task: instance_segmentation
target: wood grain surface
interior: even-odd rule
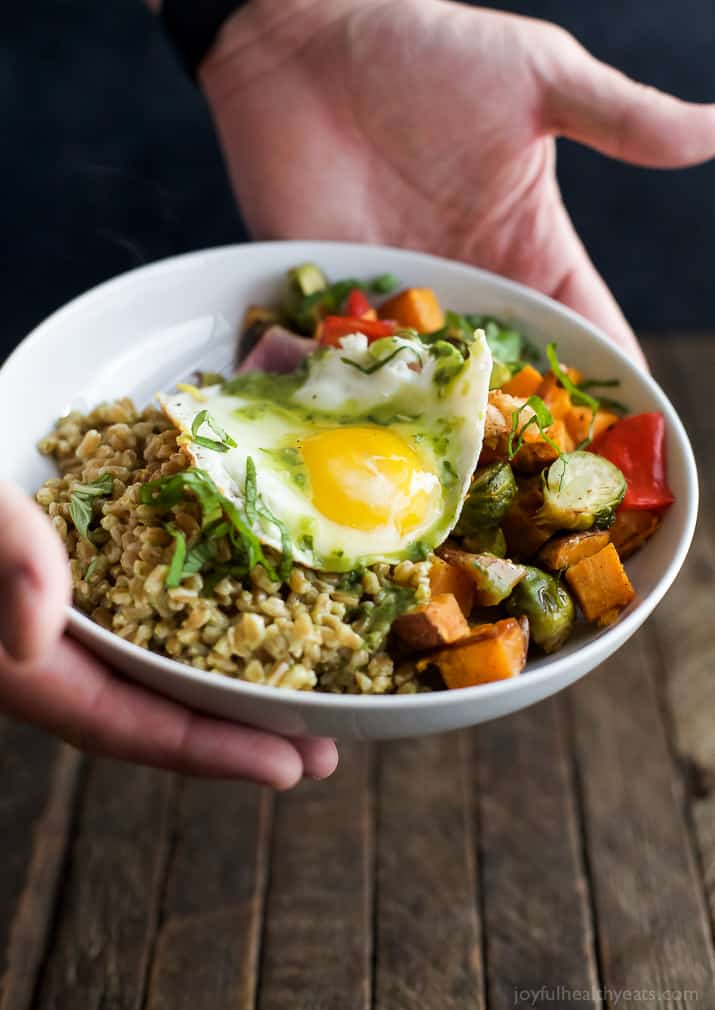
[[[471,792],[469,737],[465,734],[450,734],[439,737],[393,742],[382,747],[378,787],[376,892],[375,977],[377,1010],[411,1010],[414,1006],[438,1007],[443,1010],[480,1010],[484,1006],[478,888],[476,874],[476,843]]]
[[[480,727],[475,731],[474,787],[480,826],[480,856],[489,1007],[505,1010],[521,1003],[559,1008],[572,1006],[571,992],[593,993],[598,987],[589,887],[582,855],[578,803],[572,772],[563,708],[559,699],[552,699],[503,720]],[[599,1006],[596,996],[579,1000],[584,1008]],[[519,994],[539,992],[543,986],[549,993],[525,998]]]
[[[76,752],[25,726],[0,723],[0,1010],[26,1010],[30,1007],[45,952],[71,830],[71,822],[81,759]]]
[[[695,543],[678,581],[643,630],[607,664],[561,695],[506,719],[462,733],[373,747],[354,743],[342,748],[341,768],[327,783],[306,782],[292,793],[275,795],[248,784],[182,780],[163,773],[84,757],[31,728],[0,722],[0,1010],[506,1010],[511,1007],[688,1010],[715,1009],[715,731],[715,453],[709,411],[715,364],[714,335],[669,334],[647,342],[654,369],[690,430],[700,467],[703,501]]]
[[[95,761],[89,767],[85,791],[77,816],[76,833],[65,872],[50,952],[41,978],[36,1007],[47,1010],[136,1010],[141,1004],[157,918],[168,845],[168,825],[173,779],[164,773],[113,762]]]
[[[372,905],[375,824],[373,791],[374,757],[372,749],[359,743],[341,747],[341,765],[329,783],[306,782],[294,791],[278,796],[276,802],[258,1000],[258,1010],[369,1010],[371,997]]]
[[[258,956],[270,844],[272,797],[269,792],[247,784],[184,781],[180,789],[173,821],[168,869],[147,1004],[148,1010],[191,1010],[200,1006],[226,1007],[247,1010],[255,1005]]]

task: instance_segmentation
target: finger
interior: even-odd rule
[[[332,775],[338,765],[339,755],[334,741],[330,740],[306,738],[292,740],[302,759],[305,776],[317,780],[325,779]]]
[[[582,263],[573,265],[573,269],[566,275],[552,297],[581,314],[599,327],[641,367],[648,371],[648,365],[637,339],[631,328],[603,280],[588,257],[584,255]]]
[[[39,509],[20,489],[3,480],[0,484],[0,622],[0,643],[11,656],[20,660],[41,656],[59,635],[65,621],[65,608],[70,598],[70,579],[64,548],[48,520]]]
[[[558,280],[554,288],[547,293],[556,300],[578,312],[601,329],[641,367],[648,371],[647,362],[636,337],[611,292],[593,264],[575,230],[566,209],[561,205],[558,211],[558,221],[553,241],[563,253],[563,262]]]
[[[715,157],[715,105],[688,103],[633,80],[614,68],[597,60],[569,36],[554,32],[550,77],[544,107],[545,127],[552,132],[586,144],[609,156],[648,167],[672,168],[695,164]]]
[[[19,663],[0,659],[0,706],[9,714],[45,728],[82,750],[197,776],[246,779],[282,789],[292,788],[303,776],[303,762],[298,748],[290,741],[270,733],[193,712],[134,683],[119,678],[76,643],[65,637],[60,640],[49,658],[41,662]],[[312,741],[318,769],[328,768],[329,763],[320,752],[321,741]]]

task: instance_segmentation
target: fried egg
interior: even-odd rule
[[[477,331],[464,356],[449,344],[427,345],[417,339],[395,336],[372,343],[360,333],[343,338],[340,347],[319,349],[291,376],[256,372],[240,375],[225,384],[159,396],[163,410],[180,432],[179,437],[194,465],[206,471],[223,494],[245,512],[246,496],[256,491],[261,508],[252,528],[261,542],[281,550],[280,525],[265,517],[272,516],[289,532],[294,560],[325,571],[348,571],[357,566],[424,557],[447,537],[457,520],[481,449],[492,359],[482,331]]]

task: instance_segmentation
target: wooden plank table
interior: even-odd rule
[[[711,377],[715,376],[715,335],[672,334],[646,341],[654,370],[682,413],[698,454],[704,500],[696,541],[679,580],[646,627],[606,665],[561,695],[509,718],[467,732],[379,746],[345,745],[340,770],[329,783],[307,783],[280,797],[246,784],[199,782],[110,762],[86,759],[32,729],[0,722],[0,1010],[505,1010],[512,1007],[714,1009],[715,987],[712,922],[715,911],[715,518],[715,443],[711,434]]]

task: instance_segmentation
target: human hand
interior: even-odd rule
[[[256,237],[332,238],[391,244],[428,251],[483,266],[539,289],[589,317],[642,364],[644,359],[632,331],[589,258],[564,208],[556,179],[554,136],[566,136],[624,161],[660,168],[690,165],[715,155],[715,107],[690,105],[636,83],[590,56],[568,32],[546,22],[433,0],[256,0],[229,19],[201,70],[201,80],[210,103],[245,219]]]
[[[279,788],[290,788],[303,777],[327,778],[338,762],[334,743],[324,740],[287,740],[260,730],[197,714],[138,685],[121,678],[72,639],[62,635],[70,589],[68,562],[62,546],[45,515],[16,487],[0,481],[0,712],[51,731],[85,751],[202,776],[244,778]]]

